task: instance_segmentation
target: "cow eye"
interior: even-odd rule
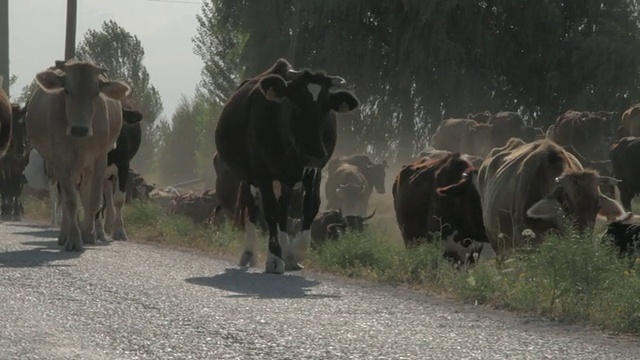
[[[65,95],[66,93],[68,96],[69,92],[68,89],[64,88]]]

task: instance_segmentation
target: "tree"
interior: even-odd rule
[[[640,33],[637,1],[622,0],[570,2],[557,0],[524,0],[515,2],[507,0],[457,1],[320,0],[310,1],[282,0],[267,2],[227,0],[211,0],[203,7],[195,43],[201,45],[197,52],[205,62],[215,60],[220,72],[229,74],[235,80],[258,74],[280,57],[286,57],[293,51],[296,67],[319,68],[344,77],[363,103],[358,116],[341,120],[337,151],[366,151],[383,156],[396,155],[399,161],[407,162],[427,142],[428,136],[445,117],[465,117],[468,112],[509,110],[520,112],[526,120],[538,126],[547,125],[567,109],[621,111],[640,98]],[[219,94],[229,94],[229,87],[204,70],[202,81]],[[231,36],[235,42],[221,40]]]
[[[121,79],[127,82],[132,89],[131,94],[127,102],[142,112],[145,118],[142,123],[143,135],[143,140],[139,151],[133,161],[133,166],[142,171],[148,171],[155,158],[158,145],[158,138],[154,136],[153,125],[164,108],[158,91],[150,82],[150,76],[143,62],[145,52],[140,40],[120,26],[114,20],[104,21],[100,30],[88,30],[85,34],[82,41],[77,47],[76,54],[78,59],[94,62],[107,68],[109,77],[115,79]]]

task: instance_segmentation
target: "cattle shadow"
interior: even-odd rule
[[[59,230],[52,229],[48,228],[50,229],[46,229],[31,231],[24,231],[12,232],[12,234],[19,235],[24,235],[41,238],[50,238],[57,239],[58,234]]]
[[[32,248],[12,251],[0,252],[0,268],[24,268],[41,267],[45,266],[50,267],[69,267],[73,264],[49,264],[53,262],[76,259],[81,256],[82,252],[70,252],[64,251],[61,246],[58,246],[56,240],[53,241],[36,241],[22,242],[21,244],[27,246],[32,246]]]
[[[254,272],[249,271],[245,268],[227,268],[224,273],[218,274],[211,277],[197,277],[185,279],[185,282],[195,285],[206,286],[234,293],[222,297],[235,298],[247,297],[265,299],[294,299],[307,298],[312,299],[335,298],[341,297],[341,295],[323,294],[316,294],[308,293],[311,288],[321,284],[319,281],[307,279],[301,276],[288,274],[282,275],[270,274]]]

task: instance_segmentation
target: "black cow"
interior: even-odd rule
[[[640,193],[640,170],[637,165],[638,158],[640,157],[640,138],[631,136],[619,139],[611,145],[609,155],[613,171],[613,176],[620,181],[617,185],[620,193],[620,201],[626,211],[631,211],[631,203],[633,198]]]
[[[28,157],[27,149],[26,128],[24,117],[26,111],[26,107],[21,107],[16,104],[11,104],[12,112],[12,133],[10,143],[5,156],[0,159],[0,194],[2,202],[1,207],[1,215],[3,219],[13,218],[15,220],[20,220],[24,212],[20,198],[25,180],[23,176],[23,172],[26,166]]]
[[[136,154],[141,144],[141,126],[140,122],[143,116],[140,112],[129,108],[123,108],[123,124],[116,143],[116,148],[108,152],[107,161],[107,177],[105,181],[103,193],[103,205],[100,210],[96,214],[96,225],[98,237],[102,240],[106,240],[105,233],[110,233],[113,240],[128,240],[124,227],[122,216],[122,208],[124,204],[126,188],[130,167],[130,162]],[[101,216],[104,217],[104,229],[102,226]]]
[[[149,194],[155,189],[155,186],[146,182],[139,172],[132,168],[129,168],[129,173],[127,177],[127,181],[125,195],[125,203],[131,203],[131,201],[135,199],[142,200],[149,200],[150,198]]]
[[[221,111],[215,135],[219,156],[242,181],[240,186],[239,205],[248,212],[248,217],[244,218],[245,248],[240,260],[240,266],[255,265],[257,236],[255,225],[258,211],[254,196],[258,188],[260,192],[269,232],[268,253],[265,272],[281,274],[286,270],[295,270],[303,268],[298,262],[310,245],[310,226],[319,210],[321,171],[333,153],[337,139],[337,122],[335,112],[345,113],[353,110],[359,106],[359,101],[353,93],[340,87],[345,84],[345,79],[306,69],[297,72],[285,59],[278,59],[270,69],[244,83],[229,99]],[[286,229],[289,206],[293,187],[301,181],[304,188],[302,232],[298,233],[290,245]]]

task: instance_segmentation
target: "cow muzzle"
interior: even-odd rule
[[[67,134],[73,137],[80,138],[82,138],[87,137],[91,135],[91,130],[89,126],[83,125],[70,125],[67,129]]]

